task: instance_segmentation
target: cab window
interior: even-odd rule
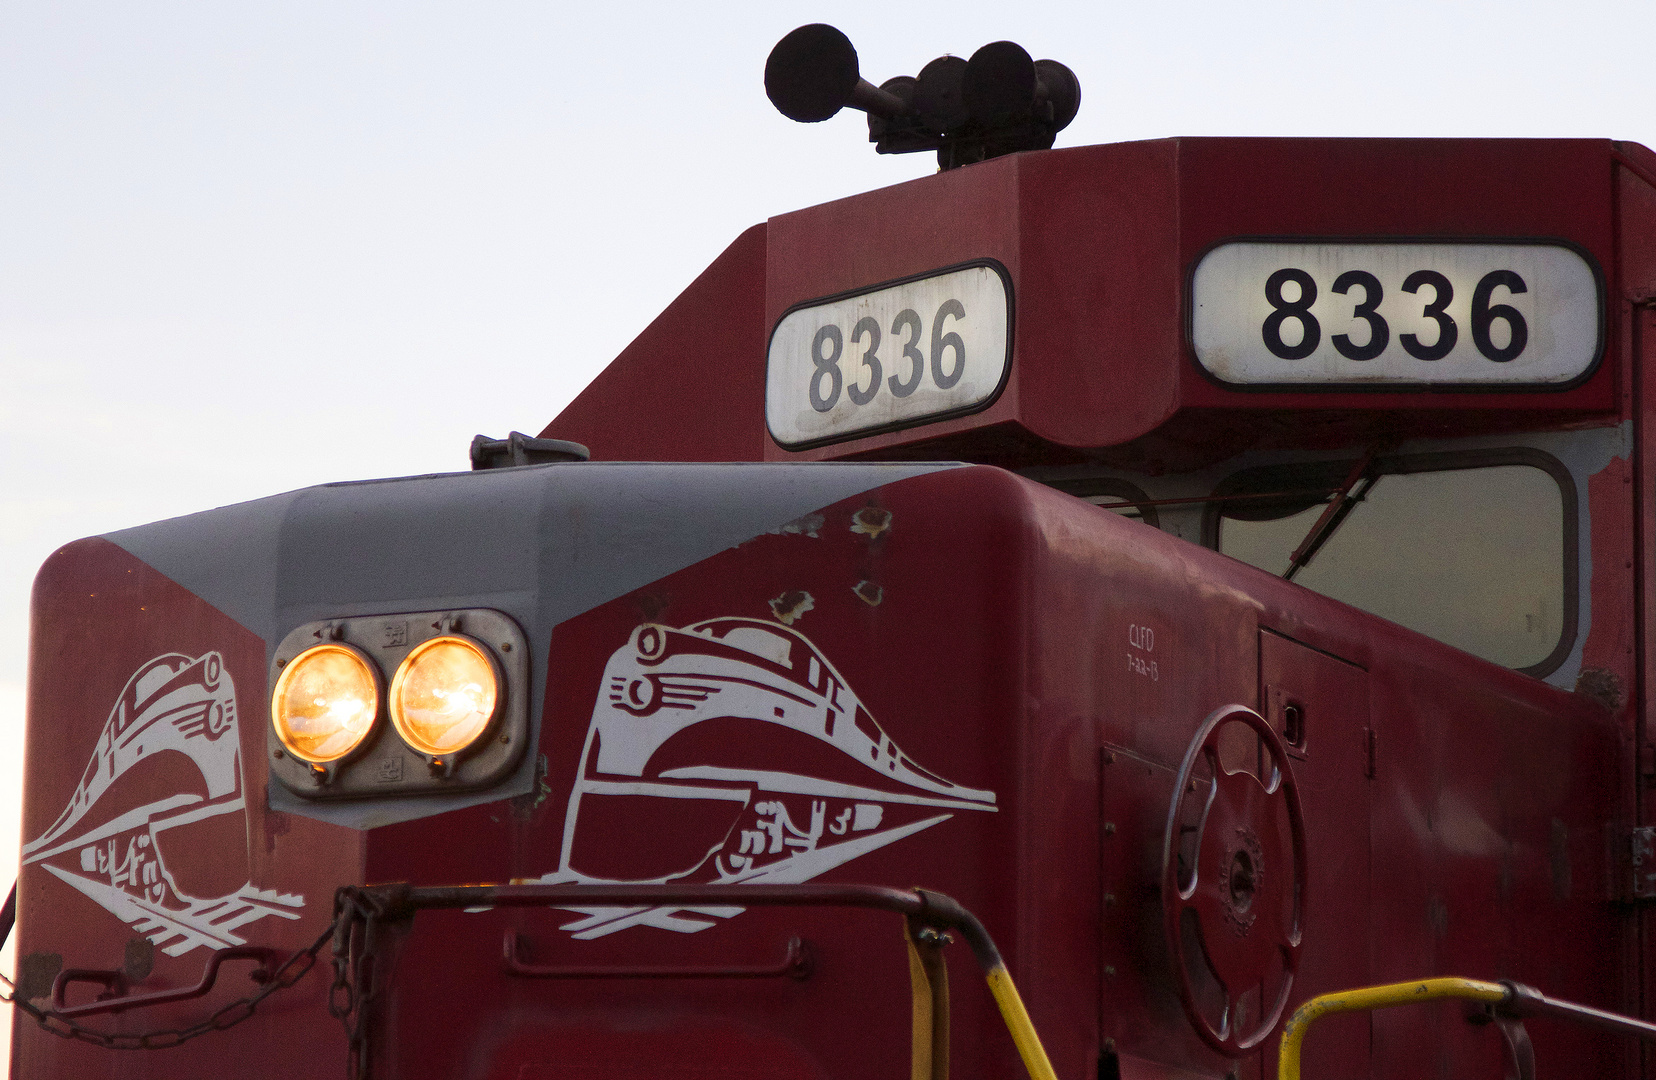
[[[1355,472],[1353,461],[1250,469],[1233,475],[1216,492],[1205,530],[1211,543],[1224,553],[1281,576],[1287,573],[1295,550],[1314,549],[1292,577],[1302,585],[1505,666],[1543,675],[1557,667],[1572,644],[1575,628],[1575,493],[1568,474],[1556,460],[1535,450],[1377,458],[1346,491],[1351,498],[1331,530],[1325,525],[1320,546],[1304,543]]]

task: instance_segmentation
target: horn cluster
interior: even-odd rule
[[[1015,152],[1051,148],[1057,133],[1073,120],[1080,103],[1079,81],[1068,67],[1054,60],[1033,60],[1023,48],[1010,41],[993,42],[977,50],[969,60],[947,55],[927,63],[917,77],[897,76],[876,87],[861,77],[856,50],[843,32],[826,24],[809,24],[790,32],[773,48],[765,68],[766,95],[783,115],[803,123],[826,121],[847,105],[868,114],[869,139],[882,155],[936,150],[941,169],[948,169]]]

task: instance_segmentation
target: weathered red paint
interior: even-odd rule
[[[646,626],[682,631],[718,619],[753,619],[803,636],[913,765],[958,787],[995,792],[994,810],[967,808],[825,871],[822,879],[932,888],[962,900],[996,936],[1061,1078],[1219,1076],[1234,1066],[1200,1040],[1179,1003],[1163,925],[1161,847],[1176,769],[1202,719],[1224,704],[1256,708],[1278,731],[1298,708],[1306,738],[1288,753],[1306,810],[1306,929],[1290,1006],[1323,991],[1438,974],[1521,980],[1552,996],[1649,1017],[1655,980],[1648,911],[1624,904],[1613,852],[1629,827],[1650,821],[1644,793],[1656,522],[1647,440],[1656,402],[1645,365],[1656,334],[1656,189],[1617,160],[1656,165],[1648,150],[1600,141],[1173,140],[1012,156],[774,219],[744,234],[543,434],[586,442],[600,460],[962,459],[980,464],[887,483],[596,605],[556,626],[544,655],[543,781],[534,793],[360,832],[265,808],[266,642],[107,541],[82,541],[53,556],[36,586],[25,839],[41,834],[71,794],[129,674],[156,655],[220,653],[241,695],[246,833],[215,840],[218,854],[245,844],[253,884],[306,897],[301,918],[249,923],[248,941],[292,950],[325,927],[335,885],[395,881],[434,885],[538,879],[559,872],[567,830],[584,873],[630,881],[670,875],[689,851],[732,857],[749,817],[688,801],[671,817],[626,803],[568,826],[591,720],[611,691],[605,671]],[[910,1033],[906,961],[896,919],[866,912],[749,909],[690,934],[640,925],[588,940],[574,936],[580,912],[422,913],[399,942],[374,1040],[378,1077],[876,1077],[904,1070]],[[1199,468],[1246,450],[1362,447],[1373,441],[1626,426],[1633,448],[1586,478],[1581,693],[1546,685],[995,467],[1092,461],[1153,475]],[[1577,388],[1544,393],[1245,393],[1215,385],[1194,368],[1184,331],[1186,274],[1215,241],[1253,236],[1561,237],[1588,251],[1606,274],[1609,305],[1604,362]],[[771,443],[763,422],[765,340],[781,312],[802,301],[981,257],[1006,266],[1018,301],[1012,379],[982,413],[792,454]],[[126,1055],[57,1039],[17,1020],[15,1076],[342,1075],[345,1049],[318,972],[229,1035],[209,1035],[178,1050]],[[1450,1005],[1324,1020],[1307,1046],[1306,1075],[1493,1075],[1503,1067],[1499,1034]],[[74,967],[120,968],[131,930],[31,863],[22,873],[19,956],[55,952]],[[749,719],[721,718],[662,746],[656,768],[796,769],[821,778],[844,764],[824,742],[791,741]],[[513,933],[534,965],[661,968],[774,965],[792,936],[808,941],[816,964],[807,980],[532,979],[509,973],[500,949]],[[954,1060],[961,1075],[1016,1075],[1019,1060],[966,956],[953,964]],[[1645,1076],[1636,1048],[1583,1029],[1531,1021],[1540,1067],[1574,1075]],[[234,997],[234,976],[205,1000],[110,1018],[108,1031],[185,1024]],[[855,799],[774,797],[795,826],[817,813],[851,837]],[[142,991],[190,985],[201,972],[201,951],[158,960]],[[123,807],[183,782],[160,760]],[[1273,1073],[1275,1038],[1233,1064],[1241,1077]],[[175,865],[200,872],[222,864],[201,848]],[[717,383],[691,356],[722,355]]]
[[[709,392],[705,370],[681,362],[686,341],[667,330],[688,320],[713,333],[763,340],[784,310],[795,303],[974,259],[994,258],[1010,271],[1018,308],[1012,380],[995,405],[974,416],[795,453],[765,440],[765,460],[885,457],[977,460],[1016,465],[1082,460],[1077,452],[1151,471],[1188,469],[1259,443],[1304,446],[1309,413],[1320,441],[1337,446],[1381,429],[1390,434],[1491,431],[1615,410],[1618,376],[1611,363],[1575,390],[1546,394],[1418,393],[1286,394],[1231,391],[1209,382],[1189,360],[1185,331],[1185,277],[1197,256],[1219,240],[1253,236],[1566,237],[1583,246],[1605,268],[1616,262],[1612,144],[1602,140],[1177,139],[1015,155],[780,216],[765,224],[763,316],[742,297],[693,287],[625,353],[625,361],[542,432],[548,437],[624,442],[621,458],[654,446],[671,429],[676,456],[704,460],[703,439],[728,447],[728,407],[685,408]],[[754,364],[721,367],[717,383],[733,403],[763,400],[762,343]],[[713,265],[721,275],[759,259],[751,231]],[[621,397],[622,370],[652,373],[647,389]],[[1610,327],[1607,352],[1617,356],[1620,327]]]
[[[220,653],[246,715],[239,727],[245,810],[181,826],[161,855],[178,891],[201,897],[224,895],[248,884],[304,898],[293,919],[267,916],[235,931],[249,942],[290,952],[309,945],[332,919],[332,891],[341,882],[361,879],[361,837],[349,831],[268,810],[264,800],[265,645],[259,639],[176,584],[105,540],[88,538],[57,551],[39,572],[33,594],[28,751],[25,767],[24,841],[43,834],[72,796],[129,674],[158,655]],[[203,1049],[226,1070],[254,1045],[266,1075],[313,1075],[319,1064],[343,1059],[343,1034],[326,1012],[326,980],[319,972],[268,1004],[234,1033],[166,1051],[116,1052],[45,1034],[14,1009],[13,1076],[174,1077],[199,1067]],[[18,957],[21,971],[34,955],[59,957],[62,967],[123,970],[135,931],[42,868],[55,862],[74,869],[77,851],[24,866],[19,879]],[[205,795],[201,773],[180,753],[168,751],[129,769],[82,820],[87,827],[178,791]],[[86,1019],[97,1030],[127,1034],[189,1026],[257,988],[246,976],[254,964],[233,961],[204,998]],[[137,994],[197,984],[213,947],[201,946],[174,957],[155,949],[152,972],[132,985]],[[92,988],[72,988],[70,1004],[93,1000]],[[129,837],[116,833],[121,854]]]

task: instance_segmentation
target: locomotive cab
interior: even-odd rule
[[[747,350],[766,349],[767,365],[718,387],[768,421],[757,446],[722,428],[709,433],[705,456],[858,461],[956,458],[992,465],[1138,523],[1100,563],[1152,557],[1171,536],[1184,588],[1161,594],[1151,583],[1169,574],[1142,564],[1118,583],[1096,565],[1043,602],[1036,670],[1050,666],[1076,633],[1089,647],[1072,667],[1110,685],[1109,702],[1042,687],[1042,716],[1093,717],[1097,734],[1099,1058],[1127,1075],[1163,1067],[1214,1069],[1211,1048],[1268,1070],[1276,1054],[1237,1030],[1272,1014],[1285,965],[1271,949],[1229,962],[1213,938],[1255,927],[1254,889],[1291,857],[1238,841],[1203,855],[1170,849],[1170,837],[1204,831],[1175,796],[1201,700],[1249,706],[1280,736],[1280,760],[1240,729],[1213,736],[1195,771],[1292,772],[1304,799],[1305,905],[1271,894],[1307,921],[1290,997],[1453,969],[1518,972],[1554,943],[1571,954],[1629,932],[1628,844],[1637,843],[1628,748],[1637,736],[1636,566],[1639,322],[1648,271],[1630,229],[1650,197],[1651,157],[1639,146],[1604,143],[1306,140],[1180,140],[1018,156],[773,220],[742,239],[544,433],[591,442],[599,455],[648,456],[667,427],[648,403],[693,400],[706,386],[680,380],[663,337],[682,320],[732,325],[748,313]],[[1459,1031],[1448,1011],[1353,1018],[1306,1048],[1308,1071],[1402,1076],[1411,1069],[1501,1068],[1502,1041]],[[1208,857],[1210,880],[1252,883],[1195,915],[1177,873]],[[717,283],[763,266],[764,312],[724,308]],[[1626,1062],[1598,1036],[1558,1032],[1560,1058]],[[1073,554],[1075,525],[1038,527],[1054,564]],[[1169,685],[1209,678],[1224,684],[1175,707]],[[1592,976],[1560,993],[1617,1008]],[[598,425],[633,394],[625,431]],[[1175,1012],[1202,1037],[1177,1050]],[[1548,908],[1547,931],[1519,926]],[[699,454],[679,427],[678,456]],[[911,420],[924,393],[937,411]]]
[[[1003,1073],[1032,1060],[963,950],[942,950],[941,895],[971,912],[1003,969],[1057,1077],[1262,1077],[1274,1071],[1286,1017],[1319,994],[1443,975],[1520,983],[1606,1012],[1646,1015],[1650,752],[1644,723],[1653,504],[1642,450],[1653,409],[1644,372],[1656,263],[1656,154],[1598,140],[1184,139],[1002,154],[887,124],[884,137],[953,154],[937,175],[774,218],[745,232],[538,437],[479,442],[471,472],[317,487],[69,544],[50,559],[35,584],[19,952],[14,1075],[173,1076],[220,1061],[274,1075],[558,1077],[852,1077]],[[1448,1002],[1329,1018],[1303,1047],[1308,1075],[1497,1075],[1522,1048],[1513,1021]],[[1521,1038],[1545,1068],[1642,1077],[1636,1040],[1541,1018]],[[870,885],[908,917],[844,906]]]

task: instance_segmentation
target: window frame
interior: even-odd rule
[[[1384,455],[1376,456],[1370,471],[1377,477],[1519,465],[1537,468],[1549,474],[1559,487],[1564,531],[1562,577],[1563,591],[1560,634],[1554,648],[1536,665],[1509,669],[1543,679],[1557,670],[1573,651],[1580,623],[1579,497],[1574,479],[1559,458],[1538,449],[1521,447]],[[1355,456],[1341,458],[1251,466],[1231,472],[1212,489],[1214,498],[1202,511],[1201,544],[1218,552],[1225,496],[1256,491],[1293,491],[1324,487],[1337,489],[1359,459]],[[1269,478],[1270,483],[1258,483],[1255,478]]]
[[[1102,496],[1112,497],[1133,504],[1139,516],[1139,521],[1153,528],[1161,528],[1156,507],[1147,493],[1141,488],[1129,481],[1120,478],[1107,476],[1087,476],[1078,478],[1052,479],[1038,481],[1046,486],[1085,501]]]

